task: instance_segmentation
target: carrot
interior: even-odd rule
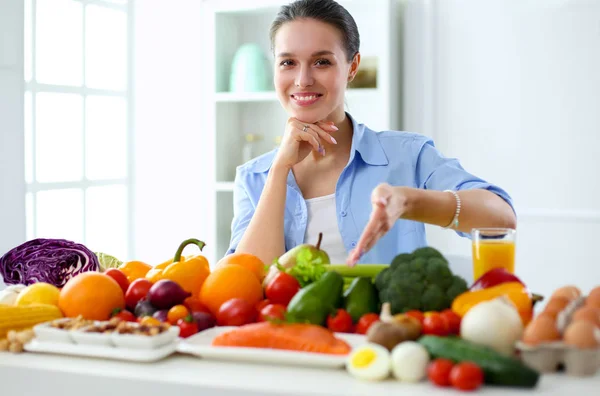
[[[212,346],[264,348],[308,352],[338,355],[347,355],[351,349],[350,345],[343,340],[336,338],[331,331],[320,326],[309,324],[276,324],[269,321],[245,325],[223,333],[215,337],[212,342]]]

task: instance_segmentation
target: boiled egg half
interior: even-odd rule
[[[355,347],[347,358],[346,367],[350,375],[362,380],[373,381],[377,381],[385,379],[390,375],[391,365],[391,361],[390,352],[384,347],[378,344],[372,343],[368,343]]]

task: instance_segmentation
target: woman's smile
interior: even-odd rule
[[[323,95],[319,93],[313,92],[298,92],[291,95],[291,98],[294,104],[304,107],[311,106],[318,102]]]

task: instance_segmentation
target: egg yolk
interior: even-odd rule
[[[364,350],[357,352],[354,356],[352,360],[352,366],[362,368],[369,366],[375,359],[377,355],[373,350],[369,349],[364,349]]]

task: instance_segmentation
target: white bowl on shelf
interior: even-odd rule
[[[90,332],[85,331],[88,327],[88,326],[75,330],[71,330],[70,334],[72,338],[76,344],[85,345],[112,346],[110,347],[114,347],[111,336],[112,333],[108,333]]]

